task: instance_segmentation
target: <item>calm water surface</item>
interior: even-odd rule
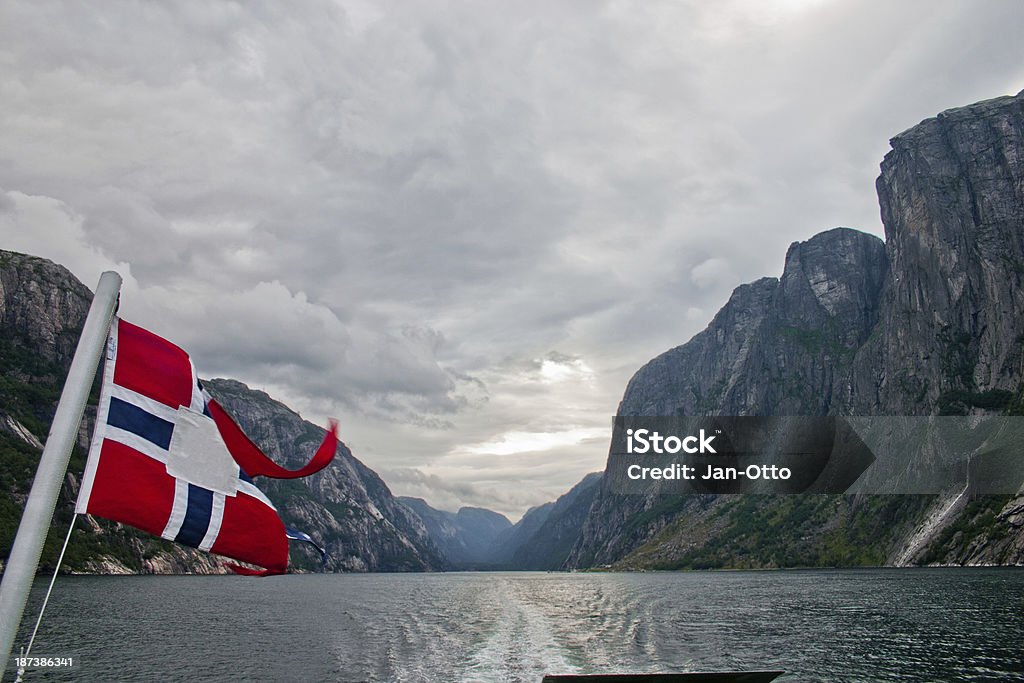
[[[912,569],[904,570],[717,572],[628,574],[460,573],[454,574],[298,575],[260,579],[236,577],[68,577],[59,579],[34,654],[76,656],[81,664],[74,671],[32,676],[31,680],[128,681],[482,681],[539,681],[545,673],[670,672],[707,670],[784,669],[789,673],[780,681],[885,681],[1024,680],[1024,569]],[[37,609],[43,586],[38,583],[29,606]]]

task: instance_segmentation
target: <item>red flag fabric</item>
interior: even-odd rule
[[[221,406],[211,399],[207,405],[208,409],[233,457],[249,476],[267,476],[273,478],[290,479],[308,476],[323,469],[335,456],[337,423],[331,419],[327,435],[309,463],[297,470],[288,470],[277,464],[262,452],[245,434]]]

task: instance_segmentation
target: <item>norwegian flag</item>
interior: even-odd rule
[[[111,325],[95,430],[75,512],[92,514],[133,526],[163,538],[264,568],[258,571],[230,565],[238,573],[267,575],[284,573],[287,569],[289,536],[273,504],[253,483],[251,477],[297,478],[317,472],[334,458],[337,443],[336,426],[333,420],[320,448],[306,466],[290,471],[272,462],[202,388],[188,354],[174,344],[142,328],[116,318]]]

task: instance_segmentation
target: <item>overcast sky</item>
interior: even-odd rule
[[[344,441],[399,494],[417,495],[442,508],[481,504],[517,518],[527,507],[554,498],[605,461],[612,417],[629,377],[646,361],[703,329],[737,284],[780,272],[787,245],[839,224],[882,235],[873,183],[890,137],[943,109],[1024,90],[1024,2],[863,2],[819,0],[692,2],[211,2],[53,2],[6,0],[0,7],[0,247],[41,255],[65,265],[92,288],[103,269],[115,268],[125,277],[121,314],[189,350],[202,377],[228,376],[265,390],[319,424],[338,416]]]

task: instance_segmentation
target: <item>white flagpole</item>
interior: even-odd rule
[[[101,275],[60,399],[0,585],[0,662],[0,676],[11,663],[11,652],[37,567],[100,358],[104,349],[122,280],[116,272],[107,271]]]

